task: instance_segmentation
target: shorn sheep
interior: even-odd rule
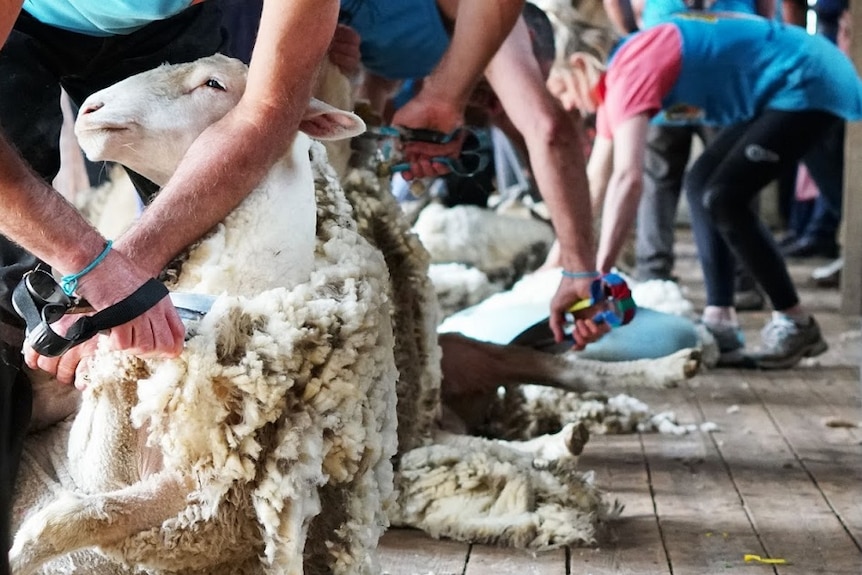
[[[320,145],[301,132],[266,178],[223,223],[179,259],[167,281],[171,290],[218,296],[205,318],[191,325],[183,355],[173,360],[146,360],[100,348],[89,364],[89,382],[73,424],[62,423],[31,437],[27,445],[15,501],[16,534],[10,558],[15,574],[151,573],[226,574],[378,573],[374,551],[393,497],[392,458],[396,450],[395,392],[396,372],[387,292],[388,274],[381,254],[357,233],[350,208]],[[246,71],[241,63],[218,55],[190,64],[160,67],[95,94],[83,104],[75,130],[90,159],[119,161],[162,185],[197,135],[233,107],[244,90]],[[312,100],[301,129],[315,138],[349,137],[365,129],[358,117]]]

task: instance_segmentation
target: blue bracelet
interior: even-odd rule
[[[573,279],[594,279],[600,277],[601,275],[600,271],[595,271],[573,272],[563,269],[561,273],[563,277]]]
[[[76,290],[79,278],[80,278],[91,271],[106,257],[112,246],[112,241],[108,240],[103,250],[94,260],[78,273],[62,276],[60,280],[60,284],[63,291],[67,296],[72,296],[75,291]]]

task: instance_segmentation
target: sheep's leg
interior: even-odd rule
[[[473,395],[491,392],[501,385],[524,383],[542,384],[576,392],[598,389],[609,383],[653,387],[668,387],[694,375],[699,367],[699,351],[692,349],[685,349],[663,358],[616,362],[607,362],[574,358],[567,355],[550,354],[522,346],[493,344],[479,341],[456,334],[449,333],[439,335],[439,342],[443,351],[442,367],[443,375],[441,390],[444,398]]]
[[[559,381],[568,365],[561,362],[559,357],[523,346],[499,345],[480,341],[453,333],[439,334],[438,340],[442,350],[441,366],[443,377],[441,385],[441,392],[445,398],[462,395],[473,395],[491,392],[503,385],[525,383],[538,383],[552,385]],[[587,387],[583,386],[577,391],[586,391]]]
[[[525,441],[495,439],[489,440],[518,452],[530,455],[534,459],[541,459],[551,461],[567,457],[577,456],[581,454],[590,436],[587,426],[581,421],[567,423],[558,433],[542,435]],[[463,434],[455,433],[448,431],[438,431],[434,436],[435,441],[442,444],[458,443]]]
[[[44,429],[65,419],[77,411],[81,400],[81,393],[73,386],[60,384],[55,378],[40,370],[25,370],[33,390],[33,409],[28,431],[32,432]]]
[[[544,435],[523,441],[515,441],[495,440],[514,450],[529,454],[538,459],[555,460],[565,457],[577,456],[581,454],[590,437],[589,430],[583,422],[578,421],[568,423],[557,433]]]
[[[275,522],[278,526],[276,531],[264,532],[264,540],[266,547],[265,553],[267,561],[263,568],[265,575],[303,575],[303,554],[308,528],[311,518],[321,511],[319,497],[316,489],[311,489],[300,497],[284,501],[280,509],[276,510],[270,507],[265,511],[261,508],[262,499],[255,504],[258,514],[264,513],[265,524],[273,525],[272,512],[278,516]]]
[[[598,389],[610,384],[621,386],[661,388],[672,387],[694,376],[700,368],[701,355],[699,349],[687,348],[659,358],[611,362],[578,358],[574,356],[556,356],[561,362],[562,376],[556,386],[573,391],[579,391],[585,386],[590,389]]]
[[[176,515],[187,506],[187,497],[194,488],[194,481],[177,473],[165,473],[154,476],[147,480],[116,491],[87,495],[68,492],[25,520],[16,534],[9,557],[14,575],[28,575],[37,571],[40,565],[52,559],[85,547],[111,545],[144,530],[159,526],[166,520]]]

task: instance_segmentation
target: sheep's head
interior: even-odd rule
[[[88,158],[94,161],[115,161],[132,169],[160,185],[164,185],[192,143],[206,128],[226,115],[240,100],[246,86],[247,68],[241,61],[218,54],[186,64],[166,65],[136,75],[91,95],[82,105],[75,126],[75,133]],[[364,122],[357,116],[312,99],[300,126],[301,130],[318,139],[339,139],[353,136],[365,130]]]

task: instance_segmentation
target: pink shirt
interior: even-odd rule
[[[623,45],[613,59],[603,80],[604,100],[597,110],[597,134],[606,138],[612,138],[616,128],[624,121],[643,112],[652,117],[662,109],[662,99],[672,88],[680,72],[682,59],[682,44],[681,35],[677,27],[671,24],[661,24],[638,33]]]

